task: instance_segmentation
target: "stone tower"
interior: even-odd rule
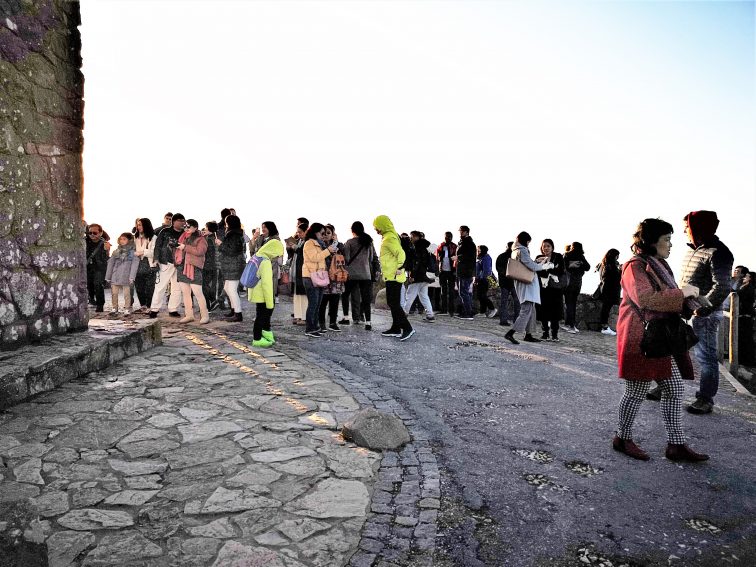
[[[81,72],[79,3],[65,0],[0,0],[0,349],[13,348],[33,339],[86,328],[88,323],[84,236],[82,216],[83,78]]]

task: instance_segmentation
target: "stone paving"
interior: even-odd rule
[[[375,484],[380,505],[393,496],[396,478],[406,470],[406,489],[395,496],[408,502],[432,489],[412,479],[425,455],[422,445],[382,457],[396,466],[378,471],[380,455],[344,442],[335,429],[360,407],[356,400],[319,368],[274,349],[259,354],[216,329],[164,329],[164,345],[14,407],[0,415],[0,535],[6,540],[45,543],[49,566],[83,565],[210,565],[329,566],[346,564],[357,548],[370,505],[370,496]],[[407,510],[404,528],[419,534],[420,516]],[[371,518],[366,531],[384,529],[388,521]]]

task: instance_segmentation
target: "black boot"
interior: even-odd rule
[[[505,334],[505,339],[516,345],[519,344],[519,340],[518,342],[514,337],[515,330],[511,329]]]
[[[530,342],[537,343],[541,342],[541,340],[534,337],[529,333],[527,333],[524,338],[523,340],[526,342]]]
[[[233,315],[230,316],[225,319],[228,322],[241,322],[243,321],[243,317],[242,313],[238,312],[234,312]]]

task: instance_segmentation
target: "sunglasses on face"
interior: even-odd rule
[[[88,234],[91,235],[95,235],[95,236],[100,234],[99,232],[93,231],[89,231]]]

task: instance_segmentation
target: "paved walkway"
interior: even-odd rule
[[[20,564],[40,565],[45,554],[50,566],[79,565],[202,565],[331,566],[344,564],[356,549],[368,511],[379,455],[347,444],[333,431],[359,404],[321,370],[271,349],[260,355],[215,329],[180,330],[170,325],[164,329],[165,344],[104,371],[70,383],[0,415],[0,535],[8,541],[47,543],[38,549],[19,547]]]

